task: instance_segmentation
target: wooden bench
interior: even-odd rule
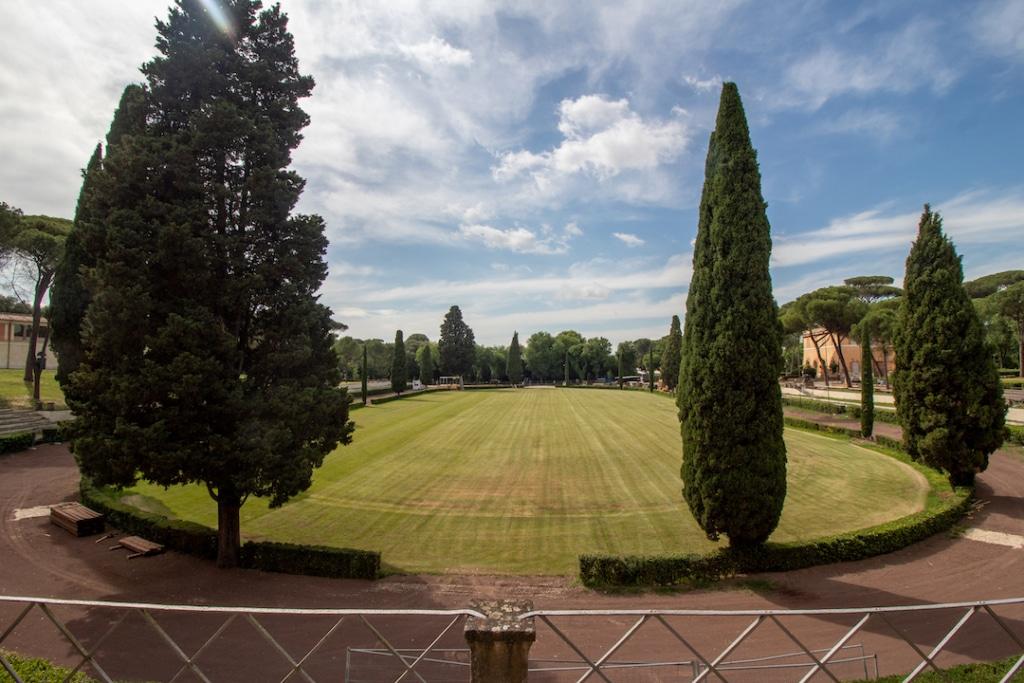
[[[131,559],[159,554],[163,552],[164,548],[162,545],[152,542],[137,536],[129,536],[118,540],[117,544],[110,547],[110,551],[120,548],[125,548],[130,552],[126,559]]]
[[[56,525],[79,537],[102,533],[105,527],[105,520],[104,516],[76,502],[54,505],[50,510],[50,521]]]

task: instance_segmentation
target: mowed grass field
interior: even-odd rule
[[[707,551],[715,547],[700,531],[681,497],[679,470],[682,456],[675,405],[665,398],[632,391],[532,389],[429,393],[353,412],[357,427],[353,444],[333,452],[315,474],[311,489],[275,511],[253,498],[242,509],[242,530],[245,537],[380,550],[387,568],[407,572],[574,574],[579,553],[651,554]],[[921,510],[929,487],[922,475],[898,461],[838,439],[788,429],[789,494],[775,540],[805,539],[865,527]],[[142,483],[126,493],[125,501],[152,511],[216,526],[216,508],[203,486],[162,488]]]

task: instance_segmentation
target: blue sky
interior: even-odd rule
[[[856,274],[887,274],[899,279],[923,202],[940,209],[970,277],[1024,265],[1024,2],[683,2],[349,2],[285,0],[302,68],[318,82],[304,106],[313,119],[294,164],[309,182],[299,210],[322,214],[328,222],[330,275],[322,296],[355,336],[391,338],[397,328],[436,337],[443,312],[457,303],[482,343],[506,345],[513,332],[572,329],[617,340],[666,334],[671,315],[683,313],[707,142],[723,78],[738,82],[759,157],[774,242],[772,277],[778,302]],[[165,15],[167,0],[14,1],[0,30],[0,134],[0,198],[29,212],[71,216],[82,167],[104,132],[123,85],[139,79],[137,67],[153,54],[153,17]]]

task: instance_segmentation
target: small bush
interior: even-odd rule
[[[1007,429],[1006,441],[1020,446],[1024,446],[1024,426],[1007,425],[1006,429]]]

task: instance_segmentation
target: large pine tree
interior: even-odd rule
[[[893,374],[894,398],[907,452],[913,457],[947,473],[952,485],[970,485],[978,471],[986,470],[989,455],[1003,442],[1006,407],[998,372],[976,311],[964,287],[961,262],[953,244],[943,233],[941,217],[925,205],[916,239],[907,258],[903,297],[899,308],[894,345],[897,366]]]
[[[682,336],[680,318],[676,315],[672,315],[669,334],[661,362],[662,377],[667,387],[670,391],[675,389],[678,383],[681,354]]]
[[[438,347],[440,369],[443,374],[454,376],[468,376],[472,369],[475,359],[475,340],[473,330],[464,322],[460,308],[456,306],[452,306],[442,322]]]
[[[393,356],[391,370],[391,386],[393,392],[400,393],[406,390],[408,377],[407,372],[407,362],[402,329],[396,332],[393,350]]]
[[[782,367],[781,332],[769,274],[771,240],[756,154],[751,144],[744,112],[736,84],[724,83],[715,128],[709,143],[690,287],[688,292],[678,394],[683,450],[683,494],[697,522],[712,540],[725,533],[734,547],[764,542],[778,523],[786,493],[786,461],[779,376]]]
[[[514,385],[518,385],[522,383],[523,372],[522,361],[522,354],[517,331],[515,331],[507,353],[506,372],[509,382]]]
[[[353,428],[332,345],[330,310],[317,302],[317,292],[327,273],[325,227],[320,216],[291,214],[303,189],[303,179],[287,168],[308,118],[298,101],[312,92],[313,80],[299,72],[286,17],[277,6],[263,11],[257,0],[222,3],[228,24],[218,23],[201,2],[178,0],[165,21],[157,21],[157,56],[143,66],[142,129],[110,146],[97,181],[97,223],[103,226],[102,247],[86,254],[89,305],[85,314],[82,362],[71,376],[69,402],[78,417],[71,436],[82,471],[100,484],[129,485],[140,477],[161,485],[201,483],[217,503],[219,535],[218,565],[237,565],[240,542],[239,508],[250,495],[265,497],[276,507],[310,486],[313,469],[340,443],[348,443]]]

